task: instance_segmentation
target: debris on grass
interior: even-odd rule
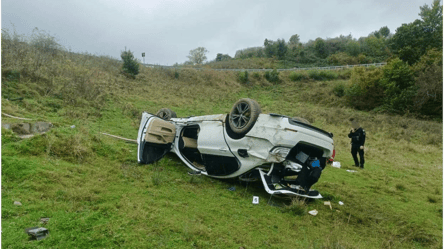
[[[338,205],[343,205],[345,204],[341,201],[337,202],[340,204]]]
[[[40,222],[44,224],[48,223],[50,218],[42,218],[41,217]]]
[[[325,200],[324,205],[329,206],[332,211],[331,201],[330,203],[330,201],[326,201]]]
[[[315,208],[315,210],[312,210],[308,212],[310,215],[315,216],[319,213],[318,212]]]
[[[14,116],[4,113],[1,114],[7,117],[18,119],[23,120],[31,120],[33,119],[27,118],[23,118]]]
[[[332,167],[339,168],[341,168],[341,166],[340,162],[335,161],[332,163]]]
[[[358,172],[355,170],[346,170],[348,172],[352,172],[350,173]]]
[[[22,206],[22,203],[18,201],[14,201],[14,203],[13,204],[18,206]]]
[[[46,237],[49,232],[49,230],[43,227],[33,227],[25,229],[25,231],[30,237],[30,239],[35,240],[40,240]]]

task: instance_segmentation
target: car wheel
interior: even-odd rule
[[[170,120],[172,118],[177,118],[177,116],[175,112],[168,108],[162,108],[156,113],[156,117],[157,116],[164,120]]]
[[[304,118],[298,117],[293,117],[292,119],[299,122],[307,124],[310,124],[310,122]]]
[[[237,134],[245,134],[252,128],[256,121],[261,111],[259,104],[254,100],[248,98],[244,98],[237,101],[232,108],[229,117],[229,125],[232,131]]]

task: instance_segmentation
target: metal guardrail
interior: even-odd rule
[[[296,71],[317,70],[338,70],[356,67],[379,67],[383,66],[387,64],[387,62],[380,62],[382,63],[364,64],[351,65],[339,66],[317,67],[303,68],[277,69],[277,71]],[[141,64],[147,67],[155,68],[176,69],[186,69],[205,70],[226,71],[241,71],[256,72],[267,71],[271,71],[274,69],[224,69],[202,68],[185,67],[169,66],[157,65],[145,64]]]

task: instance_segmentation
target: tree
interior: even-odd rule
[[[193,50],[190,50],[189,55],[187,56],[189,59],[189,61],[195,64],[202,64],[207,58],[205,54],[209,52],[206,48],[202,47],[199,47]]]
[[[414,66],[414,70],[416,75],[415,80],[415,84],[418,88],[418,91],[414,101],[414,110],[426,115],[442,116],[443,85],[443,52],[436,49],[431,49],[424,55],[421,58]]]
[[[261,47],[249,47],[251,48],[247,48],[236,51],[235,56],[235,58],[245,59],[248,58],[259,57],[261,56],[257,56],[261,53],[260,51],[264,49]]]
[[[330,64],[335,65],[351,65],[358,64],[358,58],[356,57],[351,56],[344,52],[340,52],[333,54],[328,57],[327,60]]]
[[[412,65],[416,62],[425,51],[427,44],[423,44],[425,43],[422,27],[422,22],[418,19],[413,22],[408,24],[404,24],[396,30],[395,34],[390,41],[390,46],[393,51],[399,58],[408,63]]]
[[[426,35],[426,42],[430,44],[432,48],[442,48],[443,28],[443,7],[440,3],[440,0],[434,0],[432,6],[430,7],[427,5],[420,7],[420,11],[419,15],[421,16],[422,21],[423,30]]]
[[[264,43],[265,51],[265,56],[269,58],[270,58],[276,55],[275,42],[271,40],[265,39]]]
[[[396,30],[396,32],[390,40],[390,47],[392,50],[398,57],[412,65],[418,61],[422,55],[424,55],[428,49],[434,48],[442,50],[443,41],[443,19],[442,12],[443,8],[439,0],[435,0],[431,7],[425,5],[420,8],[420,15],[422,20],[417,19],[413,22],[408,24],[404,24]]]
[[[121,57],[123,61],[123,64],[122,69],[123,73],[127,75],[128,77],[135,78],[136,75],[139,74],[139,64],[137,60],[134,57],[133,53],[130,50],[126,51],[126,50],[121,52]]]
[[[383,104],[384,96],[384,89],[381,83],[381,79],[383,72],[381,68],[371,68],[367,70],[363,67],[355,67],[353,69],[350,81],[350,85],[345,91],[345,96],[348,103],[355,108],[361,110],[371,110],[378,107]]]
[[[385,60],[391,56],[390,51],[387,46],[387,41],[386,39],[382,37],[378,38],[377,37],[373,35],[369,35],[368,37],[362,40],[361,46],[361,50],[367,57],[372,58],[373,61],[380,62]]]
[[[414,72],[412,71],[407,63],[397,58],[390,61],[383,69],[383,76],[380,83],[384,86],[385,101],[386,105],[394,111],[403,113],[409,110],[412,110],[413,104],[413,100],[416,95],[417,91],[417,87],[414,80]]]
[[[350,41],[346,43],[345,51],[350,55],[353,56],[358,56],[360,54],[361,50],[359,42],[358,42],[354,40],[350,40]]]
[[[276,45],[276,53],[279,60],[283,60],[284,59],[287,52],[287,47],[286,43],[284,39],[278,39]]]
[[[216,59],[215,58],[216,63],[218,61],[223,61],[233,59],[227,54],[218,53]]]
[[[218,61],[222,61],[222,58],[223,54],[219,53],[218,53],[215,60],[217,62]]]
[[[386,26],[382,27],[381,27],[378,32],[382,37],[387,38],[390,34],[390,29]]]
[[[300,41],[300,38],[298,34],[294,34],[296,35],[292,35],[289,40],[288,43],[288,47],[292,49],[292,48],[297,47]]]
[[[314,45],[316,53],[320,58],[326,58],[328,55],[326,50],[326,46],[324,40],[321,38],[317,38],[315,41],[315,45]]]

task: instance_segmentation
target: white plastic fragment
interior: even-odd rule
[[[341,166],[340,162],[335,161],[332,163],[332,167],[339,168],[341,168]]]
[[[251,203],[255,204],[259,204],[259,197],[257,196],[253,196],[253,202]]]
[[[71,126],[69,127],[73,129],[77,126],[73,125]]]
[[[345,204],[341,201],[339,201],[339,205],[343,205]]]
[[[15,205],[22,206],[22,203],[18,201],[14,201],[13,205],[14,204]]]
[[[346,170],[348,172],[352,172],[350,173],[358,172],[355,170]]]
[[[330,201],[326,201],[325,200],[324,205],[329,206],[332,211],[332,207]]]
[[[308,212],[310,215],[316,216],[318,213],[319,212],[315,209],[316,210],[312,210]]]

